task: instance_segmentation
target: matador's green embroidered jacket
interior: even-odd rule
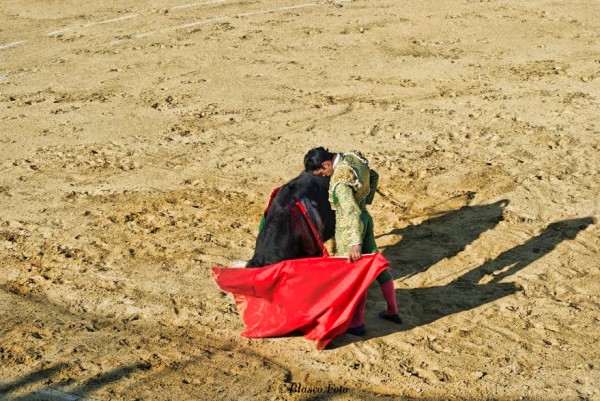
[[[366,235],[373,237],[372,221],[365,205],[372,203],[378,183],[378,174],[369,167],[367,159],[359,153],[353,153],[337,154],[334,160],[334,172],[330,179],[329,198],[332,207],[336,212],[336,225],[335,236],[337,253],[341,255],[347,254],[352,246],[362,244]],[[372,222],[366,228],[363,220],[368,220]],[[372,231],[367,234],[367,230]]]

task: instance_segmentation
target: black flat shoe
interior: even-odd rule
[[[347,333],[358,336],[365,336],[366,334],[366,328],[364,324],[359,326],[347,329],[346,332]]]
[[[402,324],[402,320],[398,314],[397,314],[390,315],[386,314],[386,311],[382,311],[381,313],[380,311],[379,317],[385,320],[387,320],[393,322],[397,324]]]

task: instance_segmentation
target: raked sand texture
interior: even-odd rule
[[[0,399],[7,400],[464,400],[600,400],[600,238],[597,220],[600,213],[600,7],[597,1],[504,0],[208,1],[149,1],[0,0]],[[300,173],[304,152],[320,144],[334,151],[362,150],[380,175],[380,188],[371,209],[379,248],[391,262],[399,307],[405,323],[399,327],[376,317],[385,304],[376,283],[369,289],[366,313],[367,337],[341,336],[322,352],[301,336],[249,340],[240,336],[243,326],[231,296],[218,291],[209,270],[252,255],[258,224],[272,189]]]

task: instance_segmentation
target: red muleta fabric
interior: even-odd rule
[[[213,277],[222,290],[233,294],[240,314],[246,326],[242,335],[249,338],[285,336],[295,331],[301,331],[307,339],[316,341],[317,349],[324,349],[330,341],[347,330],[349,322],[358,304],[370,285],[381,272],[389,267],[389,261],[379,253],[366,255],[351,264],[346,258],[332,257],[306,258],[286,261],[260,268],[242,268],[212,267]]]

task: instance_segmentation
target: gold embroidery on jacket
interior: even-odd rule
[[[336,210],[336,232],[335,237],[338,254],[342,255],[347,254],[352,246],[362,244],[365,233],[365,228],[361,218],[361,213],[367,213],[365,204],[372,199],[377,183],[377,174],[369,168],[367,159],[359,154],[347,153],[341,155],[330,182],[329,198],[332,208]],[[373,181],[374,187],[370,188]]]

